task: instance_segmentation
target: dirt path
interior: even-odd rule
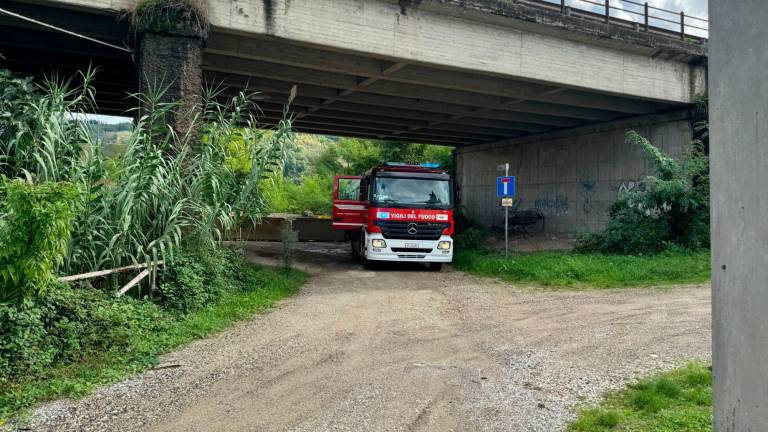
[[[163,358],[163,363],[180,364],[179,368],[152,371],[107,388],[80,402],[59,402],[41,407],[33,415],[33,430],[196,431],[551,431],[563,429],[575,405],[596,399],[602,392],[657,368],[667,368],[693,358],[710,358],[710,294],[707,286],[661,290],[633,290],[556,293],[518,289],[490,280],[479,279],[451,270],[433,274],[420,267],[397,267],[368,271],[351,261],[344,246],[304,243],[299,259],[313,275],[301,293],[276,309],[215,336],[190,345]],[[277,254],[277,245],[261,244],[249,248],[253,260],[268,260]]]

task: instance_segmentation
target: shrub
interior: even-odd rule
[[[483,250],[487,248],[488,232],[476,221],[466,215],[463,206],[457,206],[454,212],[454,223],[455,231],[454,240],[456,248],[467,250]]]
[[[71,232],[71,228],[78,206],[78,188],[72,184],[47,182],[35,185],[19,180],[4,181],[0,178],[0,202],[4,202],[0,208],[0,303],[17,302],[43,291],[53,279],[54,270],[63,262]]]
[[[233,252],[227,249],[220,249],[204,245],[187,245],[185,249],[175,254],[169,261],[166,268],[161,272],[158,290],[159,300],[164,306],[182,313],[189,313],[204,307],[217,299],[224,291],[237,289],[228,279],[234,277],[232,265],[234,259]]]
[[[208,303],[213,295],[205,284],[205,276],[206,270],[197,260],[194,255],[180,254],[173,258],[172,263],[162,274],[161,278],[162,282],[158,286],[159,299],[163,305],[184,313],[191,312]]]
[[[696,249],[709,248],[709,161],[697,142],[691,145],[685,158],[676,161],[634,131],[626,136],[629,143],[640,146],[649,157],[656,171],[656,175],[647,177],[640,190],[624,194],[609,210],[610,221],[608,227],[602,232],[580,236],[576,248],[582,251],[598,251],[606,253],[653,253],[673,247]]]
[[[481,250],[487,247],[488,233],[484,230],[479,228],[471,227],[454,236],[455,247],[459,249],[470,250]]]
[[[16,305],[0,305],[0,365],[0,376],[11,378],[35,371],[39,371],[52,362],[56,354],[55,345],[48,336],[43,319],[43,309],[29,301]]]
[[[116,299],[101,291],[88,287],[80,287],[76,290],[66,284],[53,283],[45,294],[37,298],[18,304],[0,306],[0,376],[9,379],[44,373],[49,365],[75,362],[79,360],[102,356],[110,352],[120,352],[130,345],[132,337],[162,329],[163,321],[159,309],[152,303],[140,302],[127,297]]]

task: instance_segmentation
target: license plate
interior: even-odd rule
[[[405,247],[408,248],[418,248],[418,243],[405,243]]]

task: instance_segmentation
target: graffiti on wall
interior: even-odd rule
[[[639,191],[642,186],[642,180],[626,180],[622,181],[618,187],[617,198],[621,198],[625,195],[629,193]]]
[[[570,209],[568,198],[555,192],[546,192],[539,195],[534,202],[534,207],[546,216],[559,216],[568,214]]]
[[[596,180],[584,180],[580,182],[582,189],[582,194],[583,200],[582,207],[584,214],[590,214],[594,208],[593,200],[596,190]]]

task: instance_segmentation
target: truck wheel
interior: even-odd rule
[[[430,261],[429,266],[430,271],[433,271],[438,272],[442,270],[443,264],[444,263],[438,262],[431,262]]]
[[[360,253],[359,248],[360,241],[357,239],[353,238],[350,243],[351,245],[351,249],[354,261],[361,261],[363,257]]]

